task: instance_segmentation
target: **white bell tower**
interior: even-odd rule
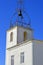
[[[33,30],[31,28],[27,28],[20,26],[16,26],[8,30],[7,31],[7,36],[6,40],[7,46],[6,47],[8,48],[13,47],[19,44],[23,44],[21,43],[27,40],[32,40],[33,38]]]
[[[30,18],[23,8],[23,0],[18,0],[17,9],[17,11],[15,12],[11,18],[10,27],[10,28],[7,32],[7,43],[6,41],[7,45],[6,47],[9,48],[22,43],[23,42],[27,40],[29,40],[33,39],[33,31],[30,26],[31,23]],[[15,17],[16,17],[16,22],[15,22]],[[12,25],[12,21],[13,23],[14,21],[14,23]],[[16,13],[16,14],[15,15],[15,13]],[[25,15],[24,16],[24,14],[25,14]],[[25,16],[26,16],[26,17],[25,18]],[[15,24],[15,25],[14,26],[14,24]]]
[[[17,11],[17,20],[16,23],[14,23],[16,25],[12,26],[12,23],[11,26],[9,30],[7,30],[7,34],[6,34],[6,65],[21,65],[23,63],[23,65],[32,65],[32,44],[30,42],[26,42],[26,41],[29,41],[33,39],[33,30],[31,29],[31,27],[30,27],[30,19],[27,14],[26,14],[28,18],[28,19],[23,17],[25,17],[25,15],[22,14],[27,13],[22,9],[21,4],[22,3],[21,1],[23,0],[18,0],[20,5],[19,6],[20,8],[17,8],[19,10]],[[15,19],[13,19],[14,21]],[[26,21],[25,19],[27,19]],[[13,22],[15,22],[13,21]],[[29,21],[27,22],[27,21]],[[24,58],[24,57],[26,57]],[[24,59],[26,59],[24,60]],[[29,59],[27,60],[27,59]],[[29,60],[29,62],[28,61]],[[23,5],[22,5],[23,6]],[[12,17],[13,18],[13,17]],[[15,17],[14,17],[15,18]],[[29,19],[29,20],[28,20]],[[28,43],[28,44],[27,44]],[[30,44],[29,43],[30,43]],[[27,45],[26,44],[27,44]]]

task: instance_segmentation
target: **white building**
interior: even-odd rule
[[[31,28],[27,28],[19,26],[16,26],[12,28],[13,29],[8,30],[6,36],[7,34],[6,41],[6,65],[43,65],[43,41],[37,40],[33,40],[33,30]]]

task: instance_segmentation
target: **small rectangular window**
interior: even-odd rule
[[[14,55],[12,55],[11,58],[11,65],[14,65]]]
[[[24,63],[24,52],[21,52],[20,57],[20,63]]]

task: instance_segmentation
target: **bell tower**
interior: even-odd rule
[[[11,29],[7,30],[6,39],[6,65],[22,65],[20,64],[24,65],[29,65],[27,64],[32,65],[32,44],[31,43],[26,45],[25,44],[30,42],[26,42],[29,41],[33,39],[33,30],[31,28],[31,21],[29,16],[26,12],[23,5],[23,0],[17,0],[17,7],[15,12],[11,18],[10,23],[10,28]],[[28,64],[27,57],[29,61],[29,62]],[[24,61],[24,57],[25,55],[25,59]],[[23,46],[22,47],[22,45],[23,45]],[[28,57],[28,55],[29,55],[29,56]],[[21,59],[20,60],[20,58],[21,58]],[[25,60],[25,63],[24,62]],[[23,64],[23,63],[24,63],[24,64]]]
[[[23,0],[18,0],[17,4],[18,4],[16,11],[16,15],[14,12],[14,14],[11,18],[10,24],[10,28],[7,32],[7,37],[6,42],[7,40],[6,44],[7,42],[7,48],[9,48],[22,43],[23,42],[27,40],[29,40],[33,39],[33,31],[30,26],[31,24],[30,17],[28,15],[25,11],[23,7]],[[15,16],[17,16],[16,21],[15,18],[14,20]],[[26,15],[27,18],[25,18]],[[14,23],[14,21],[15,21],[15,22]]]

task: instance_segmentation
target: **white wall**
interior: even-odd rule
[[[10,65],[10,62],[9,64],[10,60],[10,53],[7,49],[6,51],[6,55],[5,60],[5,65]]]
[[[7,59],[7,61],[6,65],[11,65],[11,56],[14,55],[14,65],[33,65],[32,62],[32,43],[30,42],[26,42],[28,43],[25,43],[19,46],[17,46],[8,50],[10,52],[6,54],[8,54],[8,56],[5,56],[10,58],[7,58],[9,59],[5,58]],[[24,52],[24,60],[25,58],[24,63],[20,64],[20,53],[23,52]]]
[[[41,41],[34,41],[33,44],[33,65],[43,65],[43,42]]]
[[[18,32],[17,31],[18,37],[17,36],[18,40],[18,44],[19,43],[24,41],[24,33],[26,30],[27,34],[27,40],[29,40],[33,39],[33,32],[32,34],[33,31],[29,29],[21,27],[19,27],[17,28]]]
[[[14,29],[8,30],[6,36],[7,34],[6,39],[6,47],[9,48],[17,44],[17,27],[12,28]],[[10,42],[10,33],[13,32],[13,40],[14,41]]]

